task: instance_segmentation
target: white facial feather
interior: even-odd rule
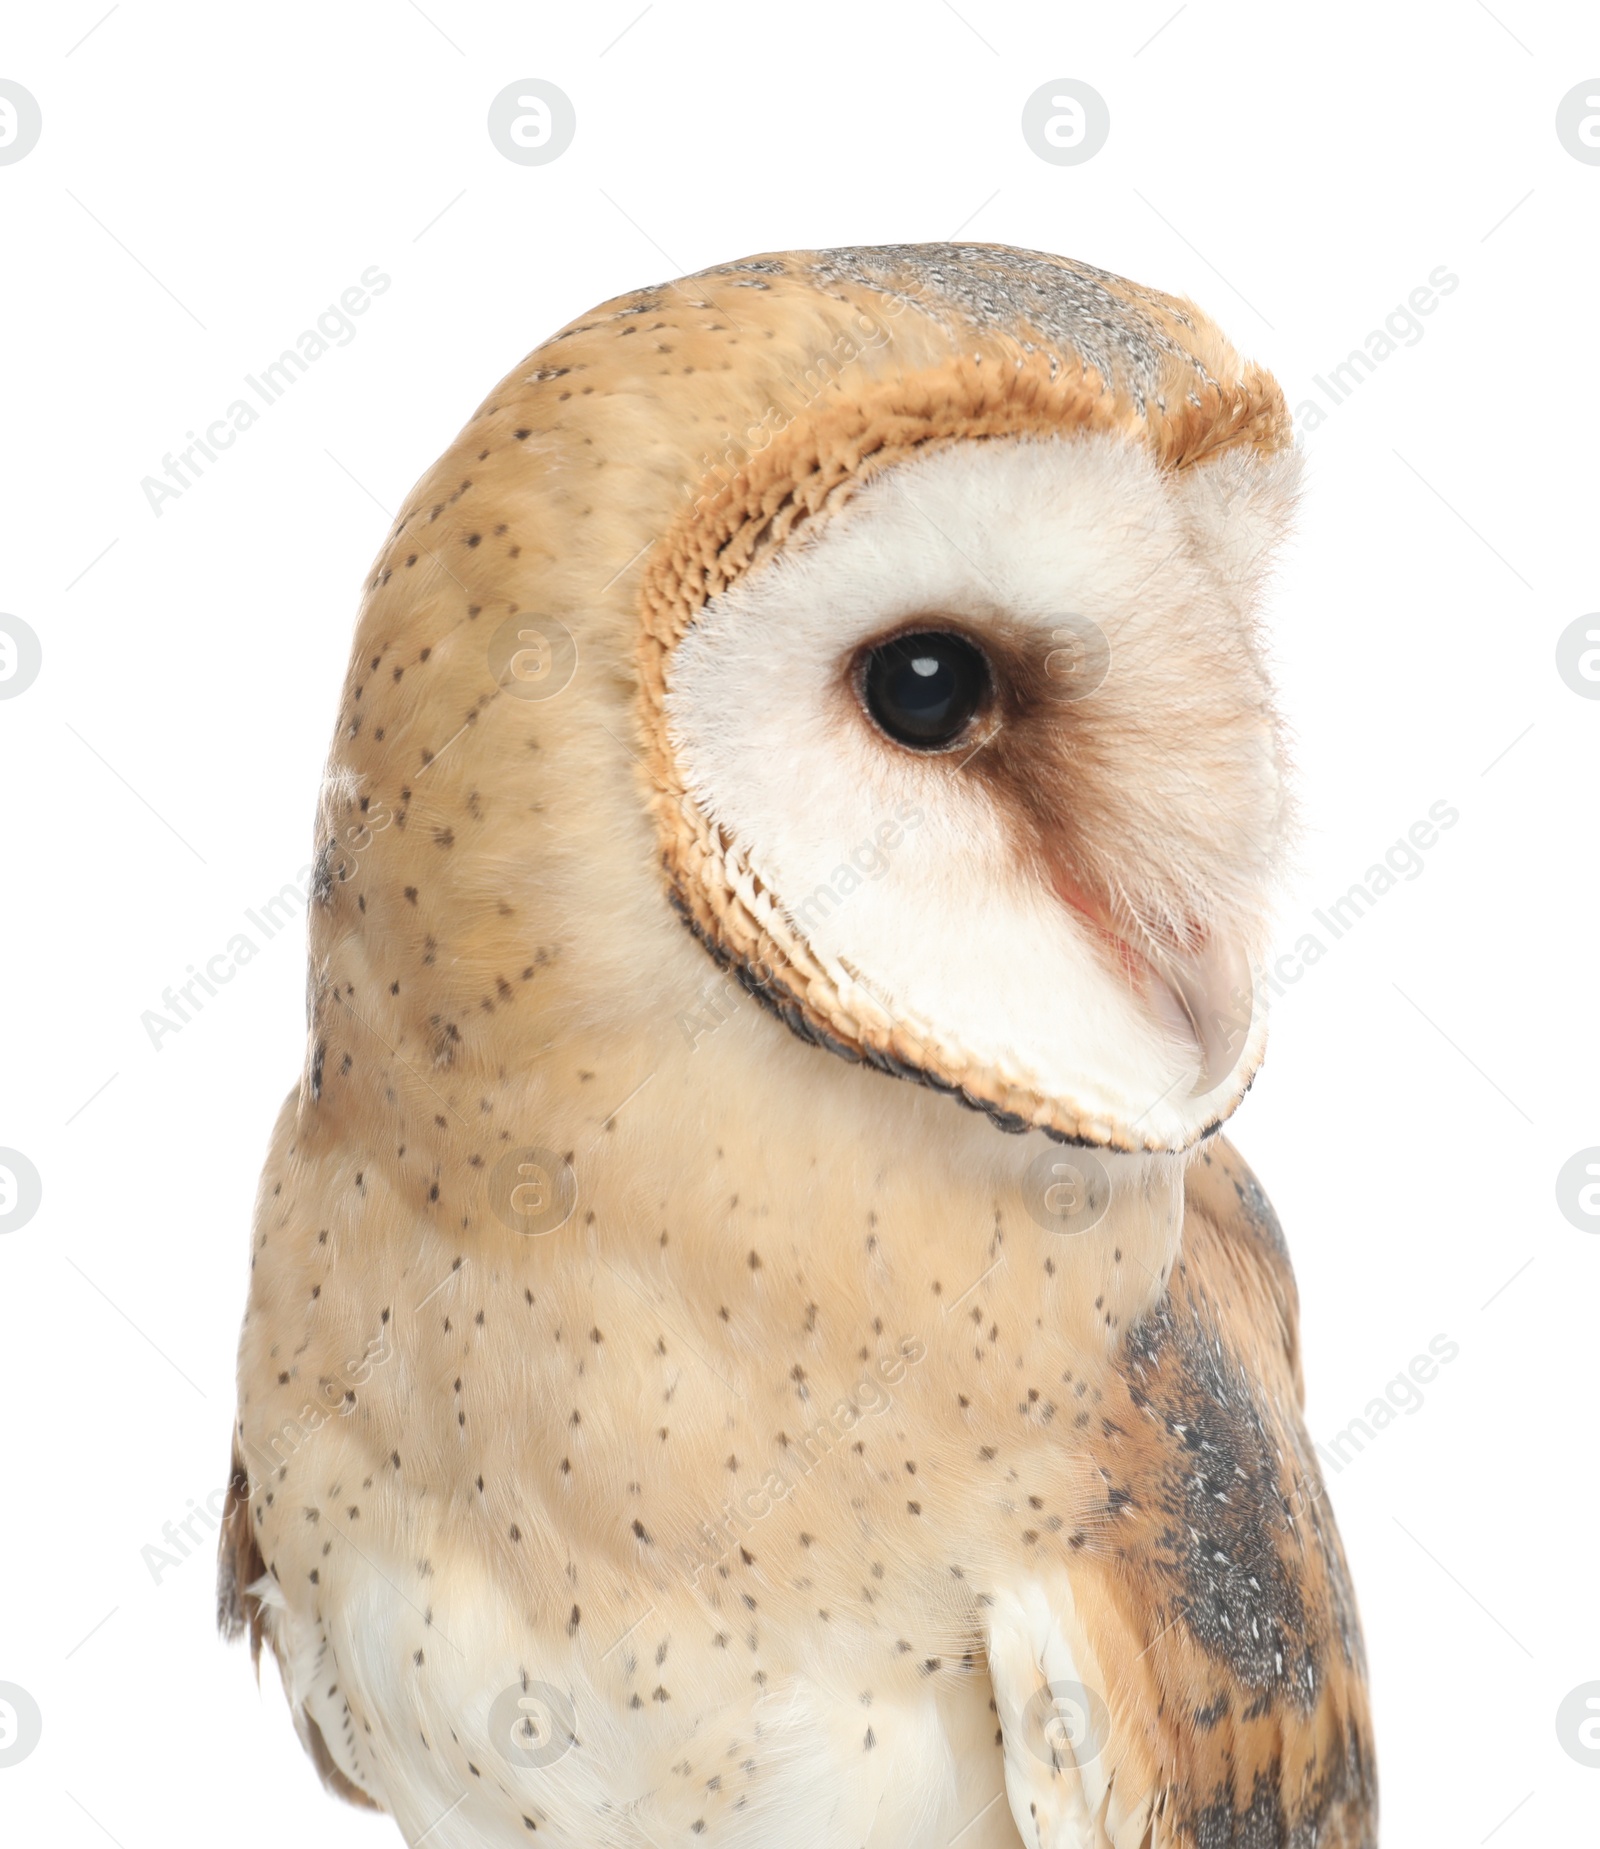
[[[848,668],[860,647],[901,627],[954,619],[976,637],[998,622],[1035,639],[1041,661],[1089,619],[1110,643],[1110,669],[1079,715],[1098,737],[1084,787],[1098,821],[1091,860],[1121,915],[1157,931],[1202,927],[1237,942],[1241,972],[1261,937],[1270,856],[1253,837],[1281,823],[1275,739],[1250,625],[1254,580],[1292,492],[1288,471],[1232,469],[1200,483],[1162,473],[1142,451],[1110,436],[1067,440],[1006,439],[953,444],[883,474],[814,534],[707,605],[674,654],[668,682],[668,727],[688,788],[781,906],[811,951],[862,1007],[862,990],[915,1041],[971,1058],[1107,1124],[1179,1141],[1231,1098],[1211,1073],[1198,1100],[1201,1059],[1182,1009],[1116,965],[1091,925],[1020,860],[993,787],[971,770],[986,734],[949,757],[910,752],[882,736],[861,711]],[[1228,1083],[1254,1067],[1262,1037],[1259,1019]],[[1215,705],[1216,726],[1197,723],[1197,706]],[[1106,765],[1108,735],[1125,756]]]

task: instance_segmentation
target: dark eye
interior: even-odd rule
[[[985,657],[966,639],[950,633],[928,632],[900,636],[873,649],[867,657],[862,684],[865,701],[874,720],[894,740],[912,749],[937,750],[961,737],[984,702],[992,684]]]

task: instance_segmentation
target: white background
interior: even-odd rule
[[[1313,1436],[1343,1428],[1438,1334],[1460,1345],[1424,1398],[1330,1482],[1365,1613],[1390,1846],[1594,1842],[1600,1777],[1561,1750],[1554,1715],[1569,1689],[1597,1678],[1594,1316],[1600,1244],[1557,1211],[1556,1171],[1600,1135],[1594,957],[1596,704],[1557,678],[1556,636],[1595,607],[1592,331],[1600,176],[1557,142],[1556,103],[1600,67],[1579,9],[1525,4],[1279,6],[1083,7],[949,4],[675,4],[540,8],[445,0],[222,6],[73,3],[12,13],[0,69],[40,99],[43,139],[0,177],[5,256],[1,602],[43,638],[40,680],[0,708],[6,1049],[0,1134],[43,1174],[43,1209],[0,1243],[1,1680],[26,1687],[44,1713],[43,1744],[0,1776],[0,1832],[18,1844],[383,1844],[395,1833],[322,1795],[274,1683],[213,1638],[211,1541],[155,1584],[140,1551],[224,1478],[252,1196],[270,1122],[302,1059],[303,931],[297,919],[196,1020],[154,1050],[139,1018],[303,866],[360,583],[396,505],[505,369],[560,324],[618,291],[759,250],[961,236],[1060,251],[1199,300],[1298,404],[1441,263],[1460,286],[1305,442],[1311,464],[1303,527],[1277,596],[1278,657],[1311,826],[1285,943],[1442,798],[1461,821],[1278,1005],[1268,1066],[1232,1129],[1286,1222],[1300,1278]],[[139,483],[374,263],[393,287],[197,484],[155,516]],[[513,166],[487,139],[488,100],[530,75],[560,84],[577,107],[577,139],[551,166]],[[1047,166],[1022,141],[1021,105],[1040,84],[1070,75],[1108,99],[1111,139],[1086,166]]]

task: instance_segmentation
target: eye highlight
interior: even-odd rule
[[[965,733],[991,693],[992,680],[987,660],[973,644],[957,634],[930,631],[902,635],[871,649],[865,657],[860,683],[862,697],[874,721],[892,740],[912,750],[933,751],[947,748]]]

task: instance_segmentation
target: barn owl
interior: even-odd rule
[[[306,1065],[278,1120],[256,1210],[220,1595],[223,1628],[271,1645],[301,1737],[330,1787],[390,1813],[410,1844],[755,1849],[1371,1849],[1377,1808],[1361,1639],[1343,1557],[1302,1421],[1295,1285],[1275,1215],[1221,1130],[1263,1056],[1254,974],[1293,814],[1259,628],[1264,575],[1292,512],[1297,468],[1283,396],[1193,305],[1066,259],[996,246],[930,244],[758,256],[615,299],[557,333],[505,378],[402,507],[367,583],[317,823]]]

